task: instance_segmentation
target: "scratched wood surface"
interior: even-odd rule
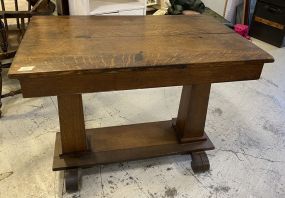
[[[10,77],[21,77],[71,75],[81,73],[87,73],[108,72],[118,70],[146,70],[154,68],[168,66],[175,67],[179,65],[196,65],[208,63],[235,63],[239,62],[256,63],[272,62],[274,58],[250,42],[241,37],[225,26],[206,16],[200,16],[150,16],[144,17],[138,16],[130,17],[122,16],[118,17],[106,16],[95,16],[33,17],[29,27],[19,49],[9,73]]]

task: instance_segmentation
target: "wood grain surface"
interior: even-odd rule
[[[124,16],[117,17],[109,16],[38,16],[33,18],[21,44],[9,73],[9,77],[22,78],[27,78],[43,76],[70,76],[85,73],[96,73],[131,70],[145,70],[162,67],[166,69],[180,67],[181,65],[192,66],[196,66],[200,64],[220,63],[230,65],[232,63],[251,63],[255,64],[259,63],[272,62],[273,60],[272,56],[210,17],[201,15],[197,16],[134,16],[130,17]],[[26,67],[33,69],[25,70]]]

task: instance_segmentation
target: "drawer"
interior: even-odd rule
[[[285,7],[272,4],[261,1],[258,1],[255,8],[255,16],[265,19],[269,20],[270,21],[279,23],[283,25],[285,24]],[[254,18],[253,20],[255,20]]]
[[[100,15],[109,15],[111,16],[116,15],[114,16],[119,15],[119,12],[109,12],[111,13],[107,13],[99,14]]]
[[[253,37],[261,40],[278,47],[282,47],[283,40],[284,38],[285,32],[284,30],[282,31],[276,28],[260,23],[253,22],[251,25],[250,31],[249,34]]]
[[[263,2],[276,5],[279,6],[285,7],[285,1],[283,0],[260,0],[260,2]]]
[[[144,10],[145,9],[137,9],[135,10],[129,10],[119,11],[119,15],[145,15]]]

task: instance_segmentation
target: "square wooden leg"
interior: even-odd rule
[[[182,143],[206,139],[205,138],[204,129],[205,125],[209,96],[210,92],[211,84],[200,84],[198,85],[191,85],[183,86],[178,114],[175,127],[179,139]]]
[[[58,108],[60,127],[61,134],[62,150],[62,154],[72,153],[77,152],[83,152],[87,150],[87,145],[85,127],[83,110],[82,101],[82,96],[79,94],[72,95],[62,95],[58,96]]]

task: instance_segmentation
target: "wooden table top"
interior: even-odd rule
[[[20,78],[28,78],[38,76],[45,76],[74,75],[85,73],[115,72],[118,70],[146,70],[159,67],[166,68],[174,68],[183,65],[195,67],[196,65],[209,64],[209,67],[214,64],[249,63],[260,63],[273,62],[272,56],[245,39],[238,35],[228,28],[211,18],[203,15],[193,16],[183,16],[178,16],[60,16],[37,16],[33,17],[25,34],[9,72],[9,77]]]

